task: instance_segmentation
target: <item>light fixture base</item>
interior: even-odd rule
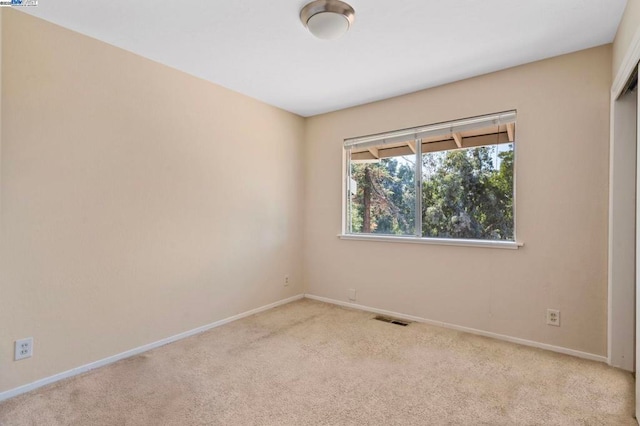
[[[334,39],[339,37],[349,30],[355,19],[355,10],[348,4],[339,0],[315,0],[303,7],[300,13],[300,19],[304,26],[313,34],[317,37],[325,39]],[[336,25],[322,25],[321,28],[309,24],[309,21],[316,17],[315,21],[323,21],[329,23],[329,20],[323,18],[328,18],[335,15]],[[343,19],[346,20],[346,27],[338,23]]]

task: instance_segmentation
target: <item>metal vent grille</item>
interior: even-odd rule
[[[374,317],[374,319],[380,321],[398,325],[403,326],[408,326],[411,322],[391,317],[380,315]]]

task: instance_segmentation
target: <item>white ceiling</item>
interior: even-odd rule
[[[19,8],[23,11],[298,114],[308,116],[382,99],[538,60],[612,42],[627,0],[348,0],[356,11],[355,24],[347,35],[336,41],[321,41],[310,35],[299,21],[299,10],[308,2],[304,0],[203,0],[199,1],[171,0],[39,0],[39,7]]]

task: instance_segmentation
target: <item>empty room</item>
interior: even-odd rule
[[[638,276],[638,64],[640,60],[640,0],[448,0],[306,0],[177,2],[159,1],[0,0],[0,425],[638,425],[635,368],[639,365]]]

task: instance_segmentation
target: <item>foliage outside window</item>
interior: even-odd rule
[[[347,209],[346,232],[350,234],[364,234],[407,236],[433,238],[505,241],[515,241],[514,216],[514,169],[515,111],[445,123],[381,135],[344,141],[347,154]]]

